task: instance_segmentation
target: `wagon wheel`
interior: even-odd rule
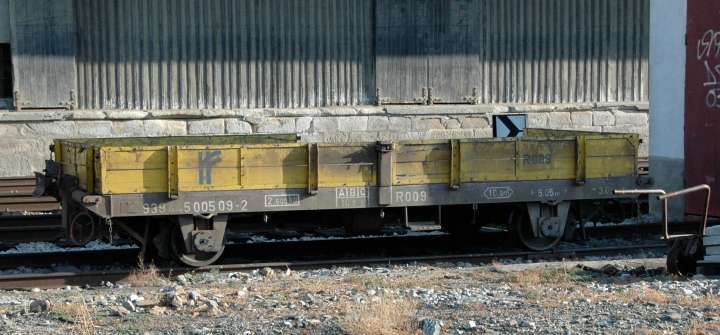
[[[90,241],[95,238],[95,221],[91,215],[85,212],[80,212],[74,216],[69,224],[68,231],[69,238],[71,242],[77,245],[85,245]]]
[[[666,265],[666,269],[668,273],[683,276],[689,276],[695,274],[697,270],[697,262],[702,256],[702,247],[700,238],[696,237],[692,237],[690,238],[680,238],[672,240],[670,249],[667,256]]]
[[[192,267],[201,267],[210,265],[219,259],[223,252],[225,247],[224,244],[218,252],[209,252],[195,251],[187,252],[179,224],[175,224],[172,233],[170,240],[171,248],[174,255],[180,262]]]
[[[535,251],[543,251],[551,249],[559,243],[562,239],[564,230],[562,230],[555,236],[543,234],[543,229],[539,229],[538,234],[533,234],[529,216],[527,210],[516,210],[511,213],[509,220],[510,225],[517,234],[521,242],[527,249]]]

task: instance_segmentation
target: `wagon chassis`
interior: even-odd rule
[[[377,186],[369,187],[349,187],[319,188],[311,193],[305,189],[228,191],[220,192],[183,192],[172,200],[164,193],[110,195],[106,196],[86,195],[80,191],[74,192],[72,199],[83,208],[95,214],[112,227],[113,222],[140,243],[144,255],[152,237],[146,224],[143,232],[137,232],[120,220],[115,219],[138,217],[170,217],[177,222],[182,236],[188,237],[179,242],[171,241],[172,249],[183,263],[193,266],[202,266],[210,264],[219,258],[224,248],[224,238],[228,220],[233,214],[252,213],[262,213],[266,216],[272,213],[292,211],[374,209],[378,217],[383,217],[385,209],[427,206],[437,206],[440,211],[444,206],[487,204],[525,204],[532,230],[550,229],[543,234],[553,238],[542,239],[538,242],[522,241],[531,250],[546,250],[560,240],[564,231],[570,203],[579,200],[620,198],[612,190],[639,182],[633,177],[613,177],[587,180],[581,185],[573,181],[559,180],[465,183],[458,187],[451,187],[442,184],[393,186],[389,189]],[[381,204],[381,193],[391,191],[390,204]]]
[[[63,223],[72,238],[75,229],[105,223],[111,239],[113,226],[120,227],[141,244],[144,252],[152,241],[161,250],[171,250],[185,265],[200,266],[214,262],[223,251],[228,219],[250,213],[267,224],[271,215],[283,212],[343,213],[340,217],[350,217],[359,225],[380,224],[388,211],[392,220],[402,215],[408,229],[408,209],[415,207],[437,207],[437,223],[446,230],[444,223],[469,226],[490,213],[479,204],[512,204],[515,208],[507,220],[508,225],[518,228],[523,245],[534,250],[546,250],[558,243],[564,234],[571,202],[580,200],[621,198],[612,190],[645,184],[637,175],[637,135],[601,134],[527,129],[529,139],[465,141],[461,140],[330,144],[299,144],[291,137],[276,139],[272,137],[218,138],[222,145],[204,144],[178,145],[188,139],[170,138],[164,147],[159,139],[132,139],[132,146],[118,146],[118,140],[103,139],[87,144],[72,140],[54,149],[57,161],[48,161],[45,173],[37,175],[38,194],[53,194],[63,202]],[[213,181],[214,169],[225,169],[218,183]],[[169,221],[172,225],[157,225],[152,232],[151,223]],[[280,140],[274,144],[264,141]]]

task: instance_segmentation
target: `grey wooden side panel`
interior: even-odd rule
[[[428,42],[428,55],[429,85],[434,103],[465,103],[474,102],[474,90],[476,93],[481,80],[480,73],[481,68],[478,56],[480,52],[480,40],[476,38],[478,30],[477,21],[477,14],[479,14],[479,1],[457,0],[450,1],[444,0],[434,0],[429,3],[430,34]]]
[[[8,19],[10,16],[10,7],[9,0],[0,0],[0,17],[3,18],[0,22],[0,43],[11,43],[11,28],[10,22]]]
[[[72,92],[76,89],[76,70],[75,63],[76,47],[75,18],[72,0],[10,0],[11,35],[14,89],[19,100],[15,102],[19,108],[70,108]]]
[[[376,0],[376,7],[376,82],[383,103],[416,103],[423,100],[422,89],[428,87],[428,57],[430,33],[430,20],[429,6],[433,0]]]

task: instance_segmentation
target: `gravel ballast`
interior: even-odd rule
[[[621,259],[595,261],[476,265],[461,263],[414,264],[384,267],[342,267],[303,271],[262,269],[247,273],[231,273],[217,272],[188,274],[172,278],[161,277],[151,268],[140,271],[125,283],[107,283],[101,287],[89,288],[69,287],[53,290],[7,291],[0,294],[0,334],[62,334],[71,333],[92,334],[408,334],[555,333],[562,334],[585,333],[717,333],[720,329],[720,280],[702,277],[688,279],[665,276],[662,267],[663,259]]]

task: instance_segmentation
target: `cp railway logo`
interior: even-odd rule
[[[212,170],[214,166],[218,164],[221,160],[221,151],[217,150],[211,151],[200,151],[198,154],[198,183],[203,185],[207,185],[212,184]]]

